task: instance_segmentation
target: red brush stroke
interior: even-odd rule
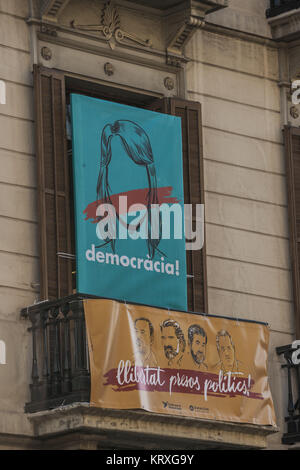
[[[119,209],[119,196],[127,196],[127,209],[134,204],[142,204],[147,207],[148,199],[149,188],[143,189],[138,189],[120,193],[116,194],[110,196],[111,203],[115,208],[118,214],[126,213],[124,211]],[[158,203],[160,205],[164,203],[170,204],[179,203],[179,200],[175,197],[170,195],[174,189],[170,186],[171,187],[162,187],[157,189],[157,193]],[[91,220],[92,223],[98,223],[98,218],[96,214],[97,207],[106,201],[102,199],[93,202],[89,204],[83,212],[86,216],[85,220]]]
[[[133,383],[121,385],[118,382],[117,377],[118,369],[115,368],[108,371],[103,377],[106,379],[105,386],[111,386],[114,392],[128,392],[136,390],[151,392],[165,392],[169,393],[169,388],[170,378],[178,373],[182,376],[186,375],[190,378],[196,379],[198,376],[198,382],[200,386],[200,390],[194,389],[190,389],[184,386],[174,384],[172,387],[172,393],[186,393],[196,395],[204,395],[204,385],[206,380],[209,380],[215,383],[219,383],[219,376],[215,374],[203,372],[198,372],[191,370],[163,369],[163,377],[164,383],[163,385],[159,384],[151,385],[153,384]],[[238,396],[242,396],[254,399],[263,399],[263,396],[259,393],[251,392],[248,387],[248,377],[239,377],[238,381],[245,384],[249,392],[247,395],[240,391],[225,392],[221,391],[215,392],[207,391],[207,396],[222,397],[228,397],[232,398]],[[252,388],[255,382],[251,378],[250,387]],[[140,370],[146,368],[139,367]]]

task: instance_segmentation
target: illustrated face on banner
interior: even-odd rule
[[[268,384],[267,364],[269,333],[266,325],[253,322],[241,321],[209,315],[190,314],[102,299],[84,300],[85,319],[87,330],[91,376],[91,405],[105,408],[126,409],[142,409],[153,412],[224,421],[251,423],[257,425],[275,425],[275,414],[270,390]],[[237,358],[234,350],[238,351]]]
[[[151,325],[149,321],[150,320],[142,319],[137,319],[135,322],[135,326],[136,342],[138,351],[142,356],[146,356],[146,357],[150,354],[151,350],[152,337],[151,330]]]
[[[187,279],[185,245],[181,121],[176,117],[79,95],[71,95],[75,208],[77,279],[77,292],[167,308],[187,309]]]
[[[199,366],[204,362],[206,353],[206,349],[207,337],[205,332],[200,326],[196,325],[192,325],[189,329],[188,333],[191,353],[193,359],[195,363]]]
[[[172,320],[167,320],[162,323],[161,328],[161,338],[165,356],[168,360],[170,366],[174,360],[178,363],[181,361],[183,353],[185,349],[185,342],[184,335],[178,323]]]
[[[162,336],[161,336],[165,354],[167,358],[168,359],[172,359],[174,358],[178,355],[179,351],[180,343],[175,333],[175,328],[172,326],[167,327],[163,328],[162,332]]]
[[[157,365],[157,360],[152,350],[153,343],[154,337],[154,329],[152,324],[150,320],[146,318],[142,317],[143,318],[138,318],[134,321],[134,325],[135,341],[136,349],[134,359],[135,364],[143,366],[148,365],[154,366]]]
[[[221,363],[222,367],[224,371],[228,371],[233,370],[235,363],[235,351],[234,347],[232,343],[232,339],[228,332],[224,331],[226,332],[221,332],[217,337],[217,345]]]

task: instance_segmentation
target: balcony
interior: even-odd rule
[[[299,39],[300,35],[300,0],[270,0],[270,8],[266,11],[266,15],[268,19],[268,22],[271,28],[272,36],[275,40],[288,42],[293,41]]]
[[[146,412],[142,410],[124,410],[96,408],[90,404],[90,374],[83,300],[92,296],[75,294],[55,301],[45,301],[23,309],[21,315],[28,322],[32,337],[32,368],[30,389],[31,395],[30,401],[25,404],[25,411],[35,430],[35,449],[131,449],[134,441],[134,449],[265,449],[267,436],[277,430],[270,427],[193,418]]]
[[[300,0],[270,0],[270,7],[271,8],[267,9],[266,14],[267,18],[269,18],[277,16],[281,14],[300,7]]]
[[[30,386],[31,394],[31,401],[25,405],[25,412],[35,412],[54,408],[76,402],[89,402],[90,388],[90,377],[84,315],[82,299],[88,297],[75,294],[56,301],[42,302],[27,308],[21,312],[22,317],[30,320],[32,325],[29,329],[32,334],[32,382]]]
[[[300,442],[300,365],[295,365],[292,361],[292,353],[295,351],[291,345],[282,346],[275,349],[278,355],[284,358],[285,362],[282,366],[287,372],[287,415],[285,419],[286,425],[286,431],[283,435],[282,439],[282,443],[288,445],[292,445]]]

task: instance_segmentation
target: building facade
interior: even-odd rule
[[[1,202],[0,337],[2,349],[0,392],[0,449],[132,449],[132,441],[138,449],[262,449],[294,449],[299,439],[296,403],[297,383],[293,387],[294,396],[288,395],[288,376],[298,372],[290,360],[290,344],[300,336],[298,299],[297,228],[297,153],[300,106],[292,101],[292,83],[300,77],[300,2],[275,0],[150,0],[0,0],[0,114]],[[190,178],[187,184],[191,198],[205,204],[205,248],[196,262],[193,258],[195,279],[190,286],[191,310],[269,323],[270,333],[268,370],[278,429],[150,414],[139,411],[98,410],[88,406],[88,366],[83,362],[84,346],[76,343],[80,371],[76,387],[47,395],[41,384],[45,378],[57,379],[60,370],[45,370],[41,350],[46,321],[54,324],[59,316],[66,320],[72,301],[80,312],[80,300],[74,291],[71,183],[68,167],[71,152],[68,134],[68,96],[72,91],[181,116]]]

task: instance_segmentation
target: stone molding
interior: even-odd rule
[[[70,1],[71,0],[40,0],[40,8],[41,16],[44,20],[57,22],[60,14]]]
[[[186,61],[184,54],[186,45],[197,29],[205,26],[205,18],[206,14],[211,12],[228,6],[228,0],[182,0],[182,2],[173,7],[163,10],[159,7],[152,9],[164,23],[164,28],[170,32],[164,45],[166,57],[166,63],[172,66],[181,67]],[[128,46],[139,46],[151,53],[152,43],[150,37],[142,37],[133,31],[129,31],[125,24],[121,24],[122,19],[119,14],[117,0],[99,0],[99,7],[102,7],[102,13],[98,23],[92,24],[81,24],[76,20],[71,21],[70,27],[76,32],[80,33],[91,34],[95,37],[95,33],[99,35],[99,39],[105,40],[113,50],[118,44]],[[72,2],[72,0],[40,0],[40,16],[43,24],[43,28],[51,31],[52,36],[56,34],[55,27],[59,25],[59,17],[66,6]],[[131,2],[136,4],[139,8],[143,8],[144,3],[137,0]]]
[[[300,9],[295,9],[282,14],[268,19],[268,22],[271,28],[272,34],[273,39],[280,41],[290,42],[300,38]]]
[[[174,449],[195,448],[208,448],[261,449],[266,448],[266,436],[278,430],[267,426],[262,426],[189,418],[129,410],[118,410],[94,408],[87,403],[73,403],[75,404],[60,407],[56,409],[29,414],[28,418],[34,426],[35,437],[44,441],[56,437],[66,436],[74,432],[91,433],[95,436],[99,435],[99,443],[103,434],[117,440],[113,445],[122,445],[123,441],[129,441],[137,436],[136,442],[139,448],[147,448],[147,443],[162,448],[166,443],[171,442]]]
[[[139,37],[132,32],[128,32],[121,28],[121,20],[115,3],[111,0],[107,0],[103,5],[102,12],[99,24],[91,25],[83,25],[77,24],[74,19],[71,23],[72,28],[82,31],[99,32],[107,42],[110,44],[111,48],[114,48],[115,43],[125,44],[133,42],[134,43],[146,47],[152,47],[151,39],[144,39]]]

